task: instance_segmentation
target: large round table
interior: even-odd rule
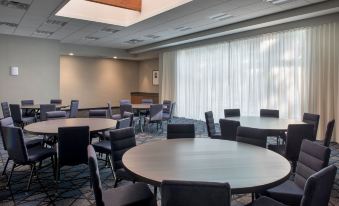
[[[231,186],[232,194],[250,193],[267,189],[275,186],[288,179],[291,169],[290,163],[282,156],[267,149],[247,144],[224,140],[201,138],[196,138],[192,139],[176,139],[157,141],[137,146],[127,151],[123,156],[122,160],[124,168],[136,176],[138,180],[157,186],[159,186],[163,180],[204,181],[213,182],[228,182]]]
[[[112,119],[96,118],[71,118],[67,119],[60,119],[44,121],[39,122],[30,124],[24,127],[24,130],[30,133],[37,134],[50,135],[54,135],[58,134],[58,128],[61,127],[66,127],[85,126],[89,126],[90,132],[95,132],[104,131],[110,129],[115,128],[116,124],[117,121]]]

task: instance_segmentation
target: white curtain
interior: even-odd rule
[[[315,27],[303,28],[262,35],[251,38],[243,39],[206,46],[184,49],[163,54],[162,87],[162,99],[171,99],[177,102],[177,116],[203,120],[205,112],[210,110],[214,113],[216,121],[224,116],[223,112],[224,108],[240,108],[242,115],[259,115],[260,108],[279,109],[281,118],[296,118],[301,119],[304,112],[311,112],[321,114],[321,119],[318,136],[323,137],[325,125],[329,119],[338,117],[338,79],[338,29],[336,23],[332,23]],[[167,95],[170,90],[171,95]]]

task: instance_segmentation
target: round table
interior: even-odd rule
[[[39,110],[40,108],[40,104],[35,104],[31,105],[23,105],[22,104],[21,109],[32,110]],[[60,109],[69,107],[69,105],[57,104],[55,104],[57,109]]]
[[[85,126],[89,126],[90,130],[90,132],[95,132],[104,131],[110,129],[115,128],[116,124],[117,121],[112,119],[96,118],[70,118],[68,119],[60,119],[44,121],[39,122],[30,124],[24,127],[24,130],[30,133],[37,134],[50,135],[54,135],[58,134],[58,128],[61,127],[66,127]]]
[[[232,194],[250,193],[267,189],[278,185],[289,178],[291,167],[289,162],[285,158],[278,154],[267,149],[247,144],[224,140],[201,138],[195,138],[193,139],[175,139],[158,141],[140,145],[128,150],[123,156],[122,161],[125,168],[133,174],[140,180],[159,187],[163,180],[203,181],[212,182],[228,182],[231,186]]]

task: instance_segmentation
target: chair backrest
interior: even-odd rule
[[[315,142],[312,142],[308,140],[303,140],[301,147],[299,156],[296,169],[294,181],[300,188],[304,189],[305,184],[308,178],[313,174],[328,166],[331,151],[329,148],[319,144]]]
[[[318,128],[319,123],[320,115],[316,114],[306,113],[303,114],[303,119],[302,121],[309,124],[313,124],[314,126],[313,132],[313,136],[312,141],[315,141],[316,139]]]
[[[48,120],[59,119],[63,119],[67,118],[67,114],[66,111],[50,111],[52,112],[47,112],[46,115],[46,119]]]
[[[225,118],[228,117],[236,117],[240,116],[240,109],[226,109],[225,108],[224,113]]]
[[[129,118],[130,120],[130,125],[128,126],[132,127],[133,125],[134,118],[134,114],[130,112],[124,112],[123,117],[124,118]]]
[[[163,108],[163,112],[166,113],[170,114],[171,109],[172,105],[172,101],[168,100],[164,100],[163,103],[164,107]]]
[[[194,124],[168,124],[167,127],[167,139],[171,139],[186,138],[195,138],[195,128]]]
[[[332,121],[328,122],[326,131],[325,133],[324,146],[329,147],[331,140],[332,136],[335,123],[335,120],[330,120]]]
[[[28,160],[28,155],[26,146],[24,142],[24,138],[22,129],[18,127],[7,126],[9,127],[4,127],[5,132],[5,140],[9,159],[13,160],[15,163],[20,164],[25,164]]]
[[[59,164],[61,166],[67,165],[71,166],[81,164],[88,164],[87,153],[87,147],[90,143],[90,134],[88,126],[81,126],[79,127],[62,127],[58,128],[58,135],[57,152]]]
[[[21,105],[34,105],[34,100],[21,100]]]
[[[41,104],[40,107],[40,121],[45,121],[47,120],[47,116],[46,114],[47,112],[56,111],[56,105],[54,104]]]
[[[116,129],[120,129],[130,127],[130,120],[131,122],[130,118],[122,118],[124,119],[117,120]]]
[[[131,104],[131,101],[128,99],[121,99],[120,101],[120,105],[129,104]]]
[[[119,170],[117,169],[123,168],[122,159],[123,154],[128,150],[131,148],[136,146],[136,141],[135,136],[134,129],[130,127],[129,127],[127,128],[126,128],[111,130],[110,133],[112,157],[113,166],[114,170]]]
[[[90,173],[91,180],[95,198],[96,204],[98,206],[103,206],[105,205],[102,197],[102,188],[99,170],[98,167],[97,157],[94,149],[92,145],[88,145],[87,150],[88,158],[88,162]]]
[[[125,112],[129,112],[133,113],[133,109],[131,104],[126,104],[128,103],[125,104],[121,104],[120,107],[120,112],[121,118],[122,118]]]
[[[205,117],[206,125],[209,138],[210,137],[212,137],[216,132],[216,130],[214,121],[213,112],[211,111],[207,111],[209,112],[205,112]]]
[[[107,110],[101,110],[97,109],[99,110],[89,110],[89,117],[92,118],[107,118]]]
[[[236,141],[237,132],[237,128],[240,126],[240,122],[239,121],[235,121],[226,119],[220,119],[219,121],[221,133],[221,137],[222,139]]]
[[[301,201],[301,206],[327,206],[330,199],[330,197],[337,170],[337,166],[331,165],[310,176],[307,181],[305,186],[304,193],[303,197]]]
[[[164,180],[161,185],[161,205],[164,206],[218,206],[231,206],[231,192],[230,185],[227,183],[201,182],[184,181],[168,180]]]
[[[279,118],[279,110],[265,109],[260,109],[260,117],[268,117]]]
[[[50,104],[62,104],[62,100],[60,99],[51,99],[50,102]]]
[[[172,102],[170,113],[170,119],[172,119],[175,108],[176,104],[176,102]]]
[[[22,112],[19,104],[10,104],[9,106],[10,106],[11,117],[12,116],[14,122],[17,123],[21,123],[22,121]]]
[[[153,104],[153,99],[142,99],[141,102],[143,104]]]
[[[1,102],[2,111],[4,119],[5,118],[12,116],[11,115],[9,107],[8,102]]]
[[[107,105],[107,110],[108,118],[112,118],[113,113],[112,110],[111,103],[108,102]]]
[[[163,115],[163,105],[161,104],[154,104],[150,105],[150,120],[153,121],[162,121]]]
[[[289,160],[293,162],[297,161],[300,151],[301,146],[303,139],[311,139],[313,135],[313,125],[309,124],[291,124],[288,126],[287,133],[286,142],[285,153],[285,157]]]
[[[8,117],[6,118],[0,119],[0,133],[3,143],[4,150],[7,150],[6,137],[5,139],[6,133],[6,129],[4,128],[9,127],[14,127],[14,123],[12,117]]]
[[[237,132],[236,141],[245,143],[250,144],[261,147],[266,148],[267,138],[265,131],[260,129],[245,127],[240,126],[237,128]]]
[[[70,118],[76,118],[77,116],[79,104],[79,100],[71,100],[70,110],[69,117]]]

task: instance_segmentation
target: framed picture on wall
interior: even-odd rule
[[[153,81],[153,85],[159,85],[159,70],[153,70],[153,79],[152,77]]]

